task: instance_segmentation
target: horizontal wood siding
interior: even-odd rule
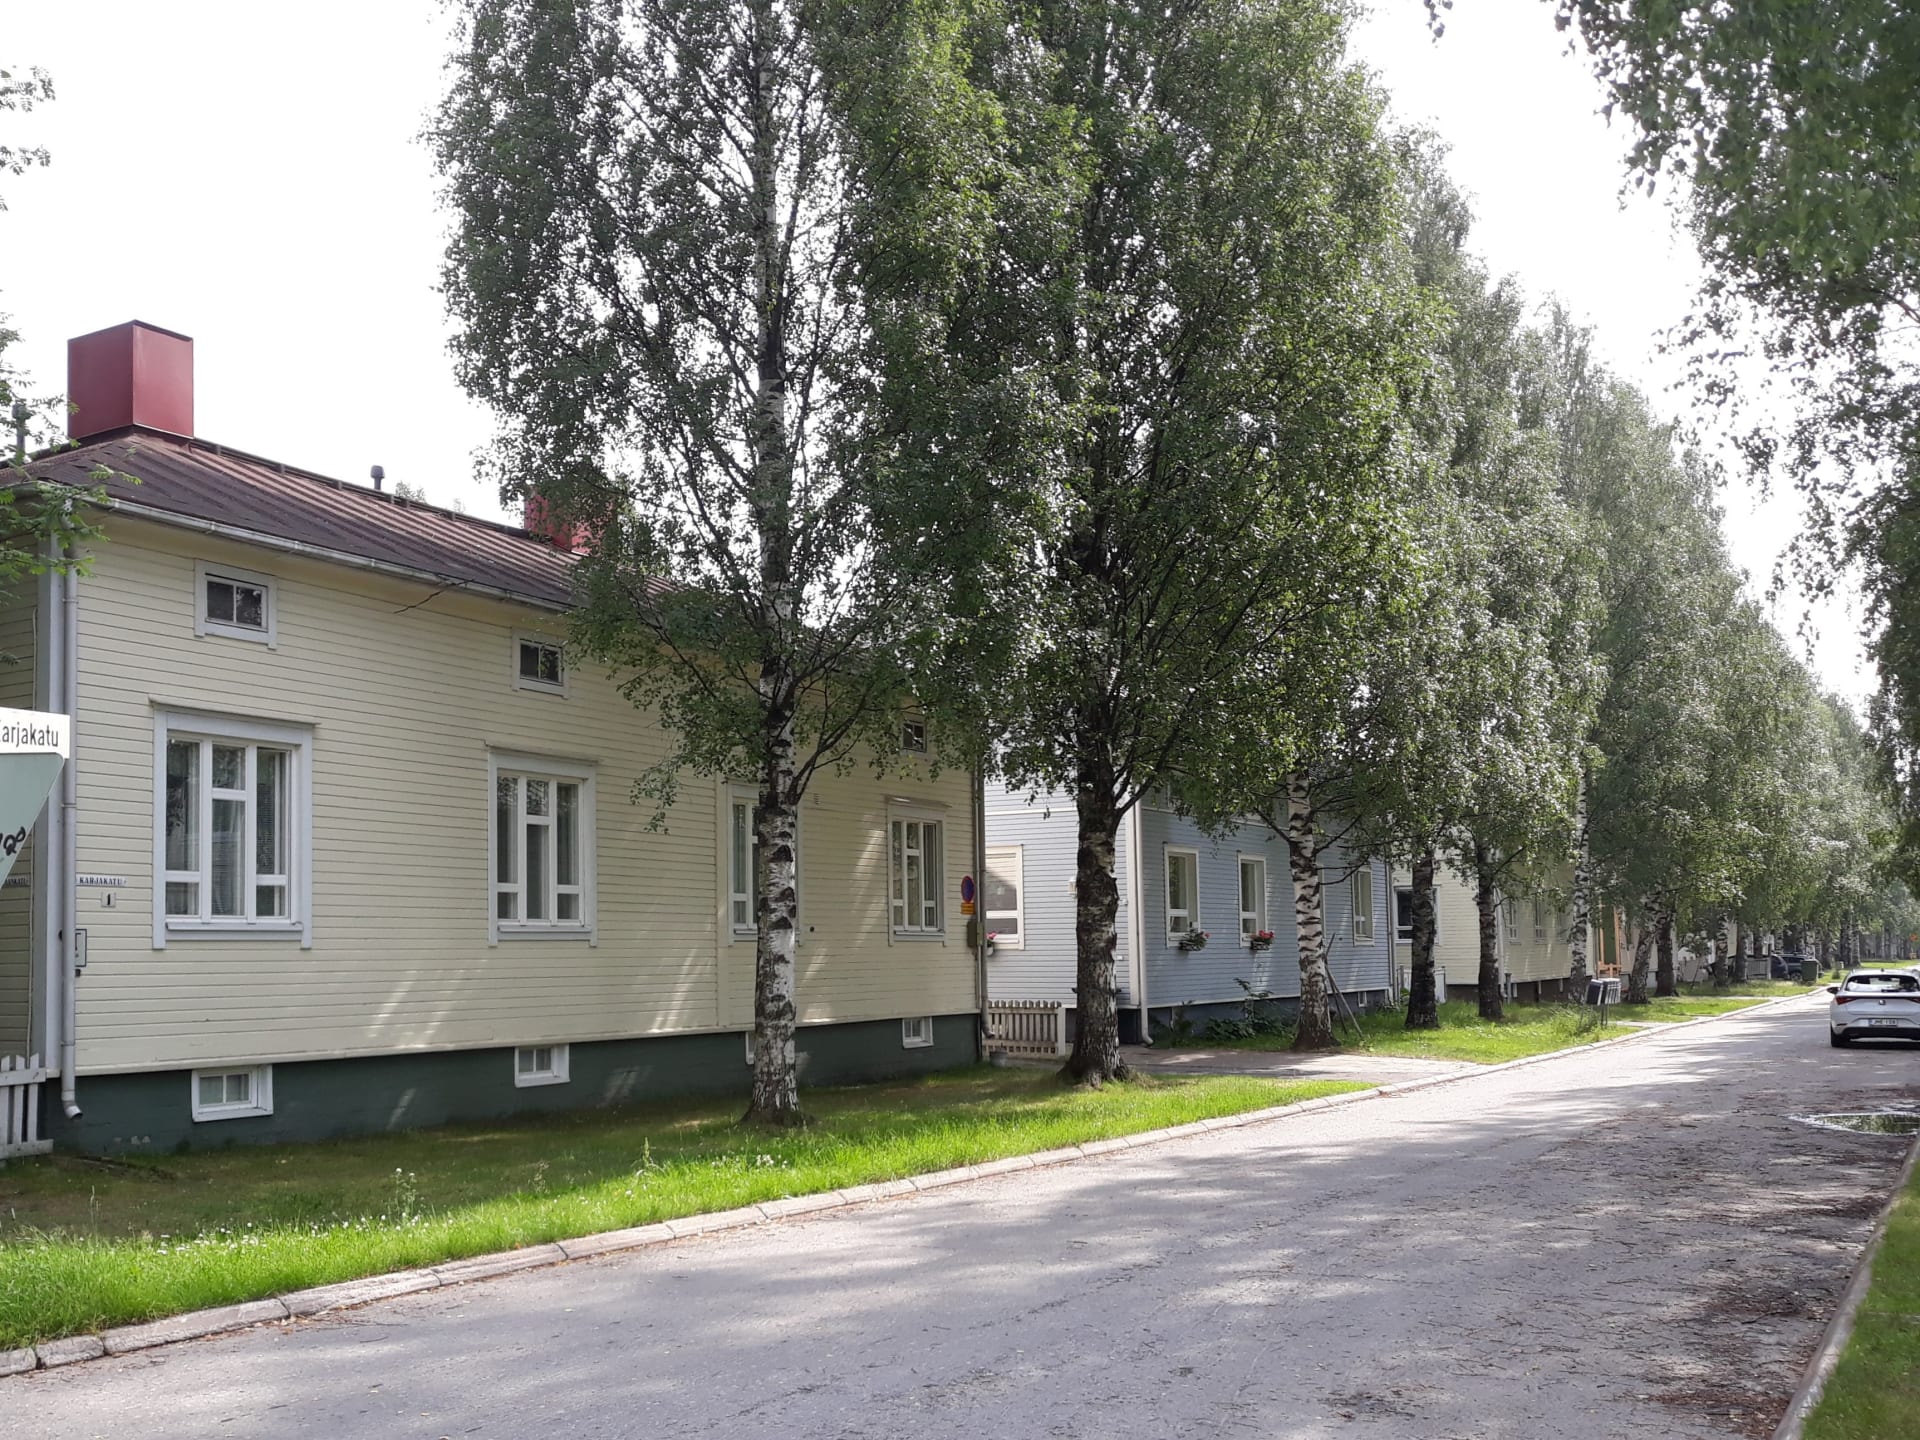
[[[1251,823],[1224,837],[1211,838],[1191,821],[1167,811],[1150,808],[1143,815],[1143,838],[1148,858],[1145,896],[1149,1002],[1155,1007],[1242,1000],[1238,979],[1281,998],[1299,995],[1300,981],[1292,882],[1285,840]],[[1328,959],[1335,981],[1349,995],[1387,988],[1390,950],[1385,923],[1385,866],[1371,861],[1376,940],[1369,944],[1354,941],[1350,858],[1339,846],[1329,846],[1322,857]],[[1181,953],[1166,930],[1166,852],[1170,846],[1199,851],[1200,926],[1212,937],[1201,951]],[[1266,928],[1274,931],[1274,944],[1264,952],[1253,953],[1239,936],[1239,862],[1242,855],[1266,861]]]
[[[81,596],[80,868],[128,878],[112,910],[86,910],[93,959],[80,990],[81,1071],[619,1037],[748,1024],[753,949],[721,931],[721,785],[689,775],[661,828],[650,829],[651,805],[630,803],[633,781],[668,752],[668,738],[593,668],[572,669],[565,696],[514,688],[514,633],[556,630],[553,616],[121,520],[99,555]],[[973,867],[967,775],[882,780],[865,771],[819,779],[803,820],[802,1021],[851,1020],[972,1010],[975,974],[959,916],[958,880]],[[164,706],[313,726],[313,942],[181,939],[153,947],[154,711]],[[585,762],[595,767],[598,945],[572,939],[488,939],[489,750]],[[912,947],[889,944],[884,837],[887,795],[906,794],[945,806],[949,943]],[[196,559],[268,573],[276,580],[277,647],[193,633]]]
[[[1278,995],[1298,995],[1299,982],[1285,842],[1250,826],[1216,841],[1191,821],[1162,809],[1147,806],[1143,811],[1145,945],[1149,968],[1147,997],[1154,1008],[1242,999],[1237,978]],[[1181,953],[1167,929],[1167,852],[1172,847],[1198,851],[1199,927],[1211,936],[1204,949]],[[1267,927],[1275,932],[1275,945],[1263,952],[1251,954],[1239,937],[1239,855],[1263,855],[1267,873]]]
[[[1372,991],[1385,991],[1391,987],[1391,932],[1387,920],[1387,868],[1377,859],[1363,863],[1371,883],[1372,940],[1355,938],[1353,873],[1358,867],[1350,852],[1337,845],[1329,846],[1322,858],[1325,881],[1329,964],[1337,984],[1350,996]]]
[[[1077,810],[1069,798],[1056,794],[1031,795],[1008,790],[1002,781],[989,780],[985,799],[987,846],[1021,846],[1025,892],[1022,900],[1025,937],[1022,947],[1000,946],[987,963],[989,994],[995,1000],[1073,1003],[1076,974],[1075,896]],[[1121,925],[1121,951],[1125,952],[1126,927]],[[1124,910],[1126,888],[1121,889]]]
[[[0,1055],[25,1053],[31,1041],[32,975],[32,884],[35,860],[31,841],[17,857],[5,887],[0,887]],[[0,607],[0,654],[11,663],[0,663],[0,708],[35,709],[36,608],[30,579]]]
[[[1435,964],[1444,970],[1446,983],[1451,986],[1473,985],[1477,980],[1479,959],[1478,914],[1471,887],[1460,875],[1443,862],[1436,867],[1435,896],[1438,927],[1435,945]],[[1397,942],[1394,948],[1395,964],[1404,972],[1411,964],[1411,945]],[[1393,874],[1393,885],[1405,887],[1411,884],[1410,872],[1396,868]]]

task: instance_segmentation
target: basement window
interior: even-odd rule
[[[195,634],[240,639],[273,646],[276,642],[274,582],[268,577],[248,571],[200,564],[196,565],[197,600]]]
[[[933,1044],[932,1020],[930,1016],[902,1019],[902,1048],[930,1048]]]
[[[569,1048],[566,1044],[517,1047],[514,1053],[514,1084],[520,1088],[568,1083],[569,1077]]]
[[[206,1069],[193,1071],[191,1077],[191,1112],[194,1122],[272,1115],[272,1066],[263,1065],[231,1069]]]

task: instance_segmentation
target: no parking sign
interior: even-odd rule
[[[976,887],[974,877],[966,874],[960,881],[961,911],[962,916],[971,916],[975,914]]]

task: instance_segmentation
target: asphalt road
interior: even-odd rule
[[[23,1437],[684,1437],[1007,1437],[1326,1436],[1565,1440],[1768,1435],[1841,1290],[1902,1153],[1903,1141],[1815,1130],[1790,1115],[1920,1097],[1920,1049],[1828,1049],[1821,1008],[1809,1002],[1242,1130],[384,1303],[354,1312],[0,1382],[0,1430]]]

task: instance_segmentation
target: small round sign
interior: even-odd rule
[[[976,897],[976,887],[974,877],[965,874],[960,881],[960,894],[963,904],[972,904]]]

